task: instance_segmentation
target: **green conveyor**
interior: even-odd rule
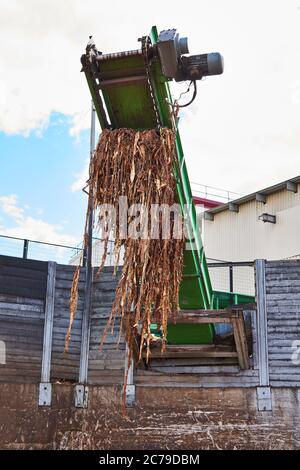
[[[141,130],[157,127],[157,115],[162,126],[177,128],[178,123],[170,111],[170,104],[172,99],[167,78],[163,75],[161,63],[158,56],[152,58],[149,63],[145,63],[145,58],[140,49],[135,51],[101,55],[96,58],[91,54],[82,55],[83,68],[101,127],[114,129],[123,127]],[[176,142],[179,170],[174,169],[177,182],[177,198],[182,208],[187,207],[189,215],[188,238],[193,248],[184,252],[184,269],[180,292],[180,307],[187,310],[202,309],[224,308],[230,305],[253,301],[252,297],[244,295],[213,291],[204,252],[200,233],[196,217],[196,213],[179,133],[177,129]],[[188,344],[211,343],[213,339],[213,327],[209,325],[180,325],[171,325],[168,330],[168,342],[175,344]],[[153,27],[149,36],[151,46],[155,49],[158,37],[157,28]]]

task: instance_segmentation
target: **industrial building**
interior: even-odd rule
[[[204,217],[204,231],[203,236],[207,257],[230,261],[249,261],[261,258],[272,260],[292,258],[300,256],[300,175],[289,180],[284,181],[273,186],[263,189],[222,205],[206,210]]]
[[[202,232],[207,258],[220,262],[220,268],[210,269],[211,279],[215,289],[228,290],[230,282],[228,273],[223,262],[238,263],[251,262],[256,259],[278,260],[300,258],[300,241],[299,237],[300,223],[300,175],[291,179],[249,194],[237,199],[206,210],[202,222]],[[243,292],[253,295],[255,290],[254,285],[254,272],[252,266],[240,265],[231,267],[232,283],[232,290],[236,292]]]

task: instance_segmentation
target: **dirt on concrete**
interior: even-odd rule
[[[53,386],[53,402],[51,407],[38,407],[38,386],[34,384],[0,384],[0,449],[93,449],[97,450],[130,449],[154,450],[159,449],[185,450],[218,449],[300,449],[300,393],[299,389],[273,389],[273,412],[258,412],[256,402],[256,389],[220,389],[162,388],[138,387],[136,405],[127,411],[127,417],[122,416],[120,388],[107,386],[89,388],[89,408],[77,410],[74,406],[74,384],[58,384]]]

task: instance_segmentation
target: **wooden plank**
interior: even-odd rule
[[[271,338],[269,341],[268,345],[269,347],[269,351],[276,350],[274,351],[278,350],[278,348],[282,348],[285,347],[290,349],[292,344],[292,341],[283,337],[279,340]],[[282,349],[279,349],[280,350]]]
[[[270,371],[271,369],[273,373],[277,371],[283,374],[287,373],[291,373],[291,371],[295,372],[296,373],[300,373],[300,367],[292,362],[291,358],[288,358],[288,355],[284,355],[280,358],[278,354],[278,357],[273,359],[270,363]]]
[[[277,381],[273,379],[271,382],[271,386],[273,387],[280,388],[300,388],[300,380],[297,382],[291,382]]]
[[[191,366],[167,366],[163,365],[159,366],[152,366],[150,363],[150,369],[154,371],[159,371],[164,373],[185,374],[234,374],[239,373],[240,369],[238,365],[234,366],[197,366],[199,365]]]
[[[57,267],[57,275],[59,278],[63,278],[72,280],[77,266],[73,265],[64,265],[58,264]],[[80,277],[84,277],[86,275],[86,271],[84,267],[81,267],[80,272]],[[63,276],[65,275],[68,277],[60,277]]]
[[[43,318],[33,318],[21,316],[15,316],[0,314],[0,317],[1,331],[5,329],[5,328],[12,331],[13,332],[17,329],[21,329],[27,331],[27,330],[32,328],[33,327],[39,327],[43,325]]]
[[[285,267],[291,268],[289,267],[295,266],[300,268],[300,264],[299,260],[295,259],[294,260],[292,259],[288,260],[284,259],[286,260],[281,260],[267,261],[266,266],[266,267],[268,270],[275,267],[278,268],[283,267],[287,268]]]
[[[24,297],[8,295],[4,295],[0,294],[0,301],[1,305],[3,304],[8,305],[13,304],[11,305],[16,305],[21,308],[26,306],[26,305],[33,306],[40,306],[43,310],[44,308],[44,300],[26,298]]]
[[[71,265],[59,264],[57,268],[58,272],[74,272],[77,266],[73,265]],[[85,272],[85,268],[83,267],[81,267],[81,272],[83,273]]]
[[[56,280],[56,283],[57,289],[65,290],[69,292],[71,291],[72,284],[73,283],[65,280]],[[80,281],[78,284],[78,292],[84,292],[85,286],[85,285],[84,281]]]
[[[297,384],[300,380],[300,373],[296,374],[295,373],[291,373],[289,374],[287,370],[287,373],[283,374],[282,372],[275,374],[277,373],[274,373],[270,374],[270,379],[276,381],[281,381],[285,383],[291,383],[296,382]]]
[[[300,271],[295,272],[291,272],[281,273],[283,272],[277,273],[269,273],[267,269],[266,272],[266,280],[268,284],[271,283],[271,284],[275,283],[275,285],[283,281],[283,282],[287,282],[290,280],[298,280],[299,278]]]
[[[290,285],[285,287],[279,285],[274,287],[270,286],[266,289],[266,293],[267,299],[271,296],[277,295],[284,296],[290,295],[299,294],[300,290],[298,284],[297,286],[293,285],[291,281],[290,280]]]
[[[44,287],[42,288],[37,287],[36,289],[34,285],[27,287],[23,287],[23,285],[15,286],[14,283],[5,284],[1,283],[0,290],[1,294],[5,294],[15,296],[19,296],[36,299],[44,299],[45,295],[45,291]]]
[[[277,341],[280,342],[282,340],[288,340],[292,341],[296,339],[298,339],[299,338],[295,337],[295,333],[291,332],[292,333],[285,333],[284,335],[276,332],[272,333],[272,339]]]
[[[180,351],[173,352],[167,351],[162,354],[161,352],[151,353],[151,357],[155,358],[164,357],[168,358],[187,357],[208,357],[206,358],[212,357],[216,358],[217,357],[238,357],[238,356],[237,352],[233,351],[202,351],[200,350],[196,351]],[[145,353],[142,357],[146,357]]]
[[[35,320],[40,320],[42,321],[44,317],[44,312],[26,310],[20,311],[11,309],[5,310],[7,309],[3,310],[0,305],[0,322],[3,317],[8,318],[13,318],[15,322],[17,318],[18,319]]]
[[[277,293],[267,294],[267,301],[270,302],[270,301],[283,302],[281,301],[291,302],[291,304],[295,304],[295,302],[296,300],[299,304],[300,298],[300,292],[286,293],[284,293],[280,292],[282,293]]]
[[[0,381],[2,382],[6,382],[7,375],[9,377],[20,377],[22,382],[26,382],[26,378],[29,378],[34,379],[34,383],[38,381],[40,376],[40,368],[36,366],[36,369],[31,368],[27,370],[24,369],[24,364],[20,364],[20,366],[18,367],[13,368],[9,366],[1,365],[0,368],[1,372],[0,377]]]
[[[271,328],[277,328],[275,327],[283,328],[287,328],[290,326],[292,327],[296,325],[299,329],[300,324],[300,311],[298,315],[291,316],[287,315],[288,316],[281,315],[283,316],[277,316],[269,315],[268,322],[268,327]],[[299,333],[300,331],[300,330],[298,329]]]
[[[10,349],[8,353],[8,351],[6,351],[6,362],[21,362],[26,361],[30,362],[32,361],[36,362],[37,361],[41,362],[42,355],[40,350],[32,350],[34,349],[27,350],[21,349],[23,350],[17,350],[17,353],[14,349]]]
[[[35,260],[27,259],[25,260],[21,258],[8,256],[0,255],[0,265],[5,266],[9,266],[25,268],[40,271],[47,273],[47,262]]]
[[[47,274],[44,269],[42,270],[35,270],[28,268],[24,267],[6,266],[0,264],[0,277],[21,278],[26,279],[30,279],[41,280],[46,281],[47,277]]]
[[[0,339],[6,342],[12,342],[15,344],[30,344],[31,342],[35,344],[42,344],[42,334],[43,330],[42,327],[33,329],[32,328],[24,329],[18,329],[16,324],[13,331],[13,328],[5,329],[0,326]],[[1,326],[1,321],[0,324]]]
[[[171,317],[168,321],[169,324],[180,324],[184,323],[197,324],[206,324],[211,323],[215,324],[220,323],[228,323],[230,324],[232,320],[230,319],[232,318],[223,316],[225,317],[220,316],[216,317],[207,315],[203,316],[199,315],[200,316],[194,315],[181,315],[181,314],[175,319],[171,319]]]
[[[222,309],[224,310],[216,309],[208,310],[204,309],[190,310],[180,310],[177,317],[179,318],[187,316],[188,318],[192,318],[196,317],[197,318],[202,317],[200,318],[215,319],[216,317],[225,318],[235,318],[239,316],[240,309],[236,308],[236,309],[231,308],[229,309]]]
[[[238,318],[233,318],[232,321],[234,337],[236,347],[238,355],[239,364],[242,369],[249,369],[249,358],[247,342],[244,321],[242,312]]]
[[[149,365],[151,368],[156,366],[160,367],[171,366],[220,366],[238,366],[238,362],[237,358],[215,358],[188,357],[184,358],[151,358]]]
[[[151,374],[145,372],[142,376],[139,371],[136,375],[136,385],[145,385],[149,387],[157,386],[176,387],[201,387],[205,388],[216,387],[242,387],[257,386],[259,382],[258,373],[246,376],[244,376],[242,371],[239,376],[211,375],[189,374],[178,374],[168,375],[164,373],[160,373],[156,372]]]

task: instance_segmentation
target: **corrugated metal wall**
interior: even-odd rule
[[[296,193],[287,190],[283,190],[266,196],[266,204],[254,200],[241,204],[237,213],[227,210],[214,214],[214,221],[205,220],[204,237],[205,252],[207,257],[229,261],[251,261],[262,258],[270,260],[283,259],[300,254],[300,184]],[[250,279],[239,282],[238,278],[244,276],[242,269],[239,277],[237,274],[237,285],[235,289],[240,292],[250,293]],[[276,224],[262,222],[258,218],[263,213],[268,213],[277,216]],[[217,282],[218,276],[212,272],[213,285]],[[224,287],[220,290],[226,290],[226,285],[224,280]]]
[[[215,214],[214,221],[205,220],[205,237],[204,244],[207,257],[231,261],[250,261],[261,258],[273,260],[286,258],[300,254],[300,240],[298,235],[300,230],[300,185],[297,193],[285,190],[267,196],[267,200],[265,204],[253,200],[240,205],[238,213],[227,210]],[[258,218],[264,211],[277,217],[276,224],[261,222]]]

